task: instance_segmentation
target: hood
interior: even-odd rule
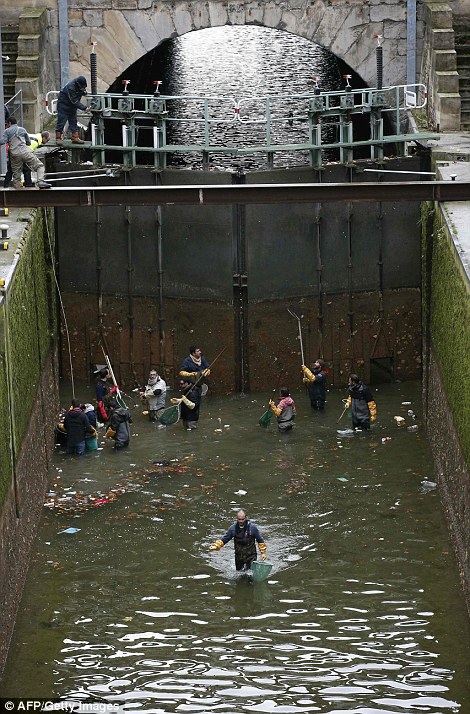
[[[279,407],[282,408],[289,406],[292,406],[294,403],[292,397],[288,396],[282,398],[279,403]]]
[[[79,89],[86,89],[87,85],[87,81],[85,77],[84,76],[80,76],[75,80]]]

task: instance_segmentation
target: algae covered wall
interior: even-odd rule
[[[432,204],[424,204],[423,209],[423,323],[424,345],[424,402],[428,436],[434,459],[441,497],[456,552],[467,603],[470,609],[470,371],[470,283],[458,245],[457,232],[449,211],[441,206],[435,212]]]
[[[28,566],[31,548],[40,516],[47,480],[47,472],[53,448],[54,424],[58,406],[57,331],[52,269],[51,246],[53,252],[54,236],[52,213],[47,218],[43,212],[31,211],[21,233],[4,285],[1,289],[0,312],[0,393],[2,397],[2,409],[0,419],[0,562],[0,673],[3,667]]]

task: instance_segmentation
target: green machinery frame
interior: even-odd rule
[[[323,92],[316,86],[313,92],[293,95],[248,96],[240,98],[215,96],[162,96],[157,89],[153,95],[135,95],[128,93],[128,83],[125,79],[122,94],[88,94],[88,110],[83,115],[83,121],[91,125],[91,141],[79,146],[66,142],[67,149],[91,149],[95,165],[106,165],[106,151],[121,152],[123,166],[129,168],[137,166],[137,153],[149,153],[153,155],[152,165],[157,169],[165,169],[169,153],[190,153],[202,155],[203,168],[209,168],[211,155],[226,154],[237,156],[259,153],[266,153],[268,165],[272,169],[275,153],[305,151],[309,153],[309,162],[312,167],[322,167],[322,152],[326,149],[337,149],[340,162],[346,165],[353,164],[355,147],[369,147],[369,159],[380,162],[384,156],[384,149],[387,144],[395,144],[395,155],[407,156],[409,142],[440,138],[436,133],[399,133],[409,110],[425,108],[427,94],[425,85],[400,85],[378,89],[371,88],[353,89],[349,86],[349,76],[345,75],[347,84],[344,90]],[[225,125],[263,126],[264,142],[251,146],[223,146],[212,138],[213,129]],[[201,125],[203,139],[198,144],[167,144],[167,129],[171,123]],[[281,124],[292,126],[294,122],[306,122],[308,126],[308,141],[301,143],[273,143],[272,136],[275,129]],[[111,119],[120,122],[122,129],[122,145],[109,145],[105,144],[105,123]],[[368,139],[356,140],[354,134],[353,115],[369,115],[370,135]],[[152,146],[139,145],[143,121],[152,133]],[[329,126],[336,127],[336,141],[322,141],[323,129]],[[51,114],[55,113],[57,92],[48,92],[46,104]],[[396,133],[384,135],[384,116],[389,114]],[[180,113],[182,104],[192,115]]]

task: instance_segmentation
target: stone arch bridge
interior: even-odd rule
[[[69,12],[70,75],[89,74],[90,41],[96,42],[98,57],[98,91],[104,91],[133,63],[167,39],[177,37],[192,31],[219,26],[248,24],[280,29],[315,42],[327,49],[343,60],[360,75],[369,86],[375,86],[376,67],[374,35],[382,35],[384,39],[384,84],[402,84],[406,82],[407,1],[401,0],[386,3],[375,0],[219,0],[166,0],[162,2],[151,0],[95,0],[91,6],[88,0],[72,0]]]
[[[25,125],[36,132],[50,121],[44,101],[47,92],[60,86],[64,65],[71,76],[90,75],[90,42],[95,42],[98,55],[98,92],[104,92],[130,66],[165,40],[196,30],[233,24],[248,24],[280,29],[319,44],[343,60],[370,86],[376,85],[375,34],[383,37],[384,67],[383,80],[384,86],[405,84],[413,74],[411,64],[416,66],[416,80],[428,86],[427,121],[434,127],[443,130],[457,130],[470,126],[468,23],[468,0],[449,0],[445,2],[401,0],[91,0],[18,0],[2,8],[2,38],[12,34],[8,51],[14,59],[7,68],[14,78],[7,99],[15,92],[22,91]],[[67,8],[64,29],[60,33],[59,6]],[[65,35],[69,54],[59,53]]]

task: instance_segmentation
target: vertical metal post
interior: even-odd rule
[[[95,235],[96,239],[95,243],[96,249],[96,291],[97,297],[98,319],[99,334],[103,334],[103,303],[102,280],[102,267],[101,244],[101,228],[102,224],[101,215],[101,206],[95,206]]]
[[[1,31],[1,23],[0,25],[0,105],[4,107],[4,99],[3,66],[2,50]],[[6,146],[2,145],[0,148],[0,174],[3,175],[6,173],[7,167],[6,150]],[[0,135],[2,135],[5,130],[5,114],[3,108],[0,113]]]
[[[267,155],[267,160],[268,168],[272,169],[274,165],[274,153],[268,149],[271,147],[271,110],[270,99],[268,96],[266,99],[266,109],[265,113],[266,119],[266,143],[268,148]]]
[[[90,64],[91,86],[91,93],[96,96],[97,92],[97,58],[95,50],[96,42],[90,42],[92,48],[90,56]]]
[[[58,0],[59,33],[59,44],[60,66],[60,86],[62,87],[68,83],[70,77],[69,58],[69,47],[68,24],[68,0]]]
[[[127,270],[128,278],[127,282],[128,294],[128,314],[129,336],[129,357],[130,369],[135,380],[137,381],[134,362],[134,322],[135,318],[133,310],[133,273],[134,269],[133,264],[132,241],[132,214],[130,206],[125,206],[125,221],[127,225]],[[128,182],[128,174],[126,173],[125,178],[126,186]]]
[[[241,393],[249,392],[248,313],[248,289],[246,269],[246,233],[245,228],[246,212],[245,205],[235,204],[232,208],[233,282],[234,339],[235,361],[234,367],[235,373],[235,389]],[[240,167],[232,177],[233,184],[245,184],[246,177]]]
[[[123,147],[128,147],[129,143],[128,130],[129,130],[127,125],[123,124],[121,128],[122,134],[122,143]],[[128,152],[123,152],[123,164],[126,168],[130,166],[130,156]]]
[[[165,323],[164,314],[163,269],[162,233],[162,211],[161,206],[157,206],[155,213],[155,219],[157,230],[157,259],[158,263],[157,267],[158,279],[157,283],[158,291],[158,327],[160,362],[159,366],[160,370],[160,374],[165,374]],[[160,175],[156,175],[157,185],[160,183]]]
[[[323,271],[322,258],[322,245],[321,222],[321,217],[322,203],[317,203],[317,213],[315,218],[316,230],[316,241],[317,263],[317,278],[318,300],[318,318],[319,354],[322,359],[324,356],[323,337],[324,325],[323,302],[323,294],[322,275]],[[321,181],[321,172],[319,172],[320,183]]]
[[[407,0],[407,84],[409,87],[415,85],[416,79],[416,0]]]

